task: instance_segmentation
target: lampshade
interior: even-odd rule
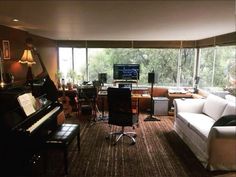
[[[36,63],[33,58],[31,50],[27,49],[25,49],[22,57],[19,61],[21,63],[27,63],[28,65],[35,64],[36,64]]]

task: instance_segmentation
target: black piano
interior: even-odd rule
[[[23,86],[11,87],[0,90],[0,139],[1,143],[0,148],[0,152],[1,168],[1,174],[5,174],[8,176],[17,176],[21,175],[25,176],[32,175],[34,166],[41,161],[44,144],[49,135],[57,128],[57,115],[62,112],[63,108],[61,104],[57,102],[56,95],[57,90],[54,90],[48,86],[49,78],[45,77],[39,82],[33,85],[34,90],[28,86]],[[34,100],[33,109],[30,104],[28,109],[23,109],[24,105],[28,106],[27,102]],[[33,100],[25,99],[22,100],[23,96],[29,97],[32,96]]]

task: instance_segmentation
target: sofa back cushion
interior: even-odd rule
[[[220,97],[216,96],[212,94],[209,94],[203,107],[203,113],[204,113],[209,116],[215,120],[217,120],[221,117],[224,110],[227,104],[227,101],[224,99]]]
[[[228,103],[235,104],[236,104],[236,97],[232,95],[228,95],[230,94],[226,95],[225,94],[225,99],[226,99]]]
[[[235,115],[236,117],[236,104],[228,103],[225,108],[222,114],[222,116],[233,115]]]

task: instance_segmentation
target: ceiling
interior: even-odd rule
[[[23,0],[19,1],[15,0],[0,0],[0,24],[24,30],[33,34],[57,40],[196,40],[232,32],[236,31],[236,0],[95,0],[35,0],[29,1]],[[18,19],[18,22],[13,22],[14,17]]]

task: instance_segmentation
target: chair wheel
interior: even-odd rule
[[[135,134],[134,133],[133,138],[136,138],[137,136],[137,134]]]

